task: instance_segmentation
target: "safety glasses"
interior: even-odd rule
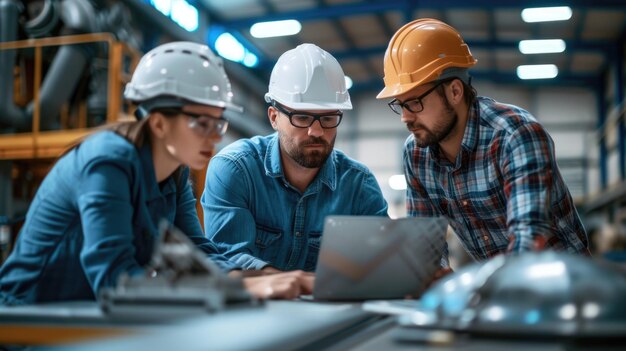
[[[227,132],[229,121],[221,117],[217,118],[212,116],[200,114],[184,111],[180,108],[159,108],[152,111],[157,112],[167,116],[172,116],[183,115],[190,118],[188,125],[188,127],[202,137],[208,137],[216,135],[223,136]]]
[[[393,112],[401,116],[403,108],[412,113],[417,113],[423,111],[424,108],[422,100],[438,87],[445,82],[439,82],[432,87],[424,93],[417,97],[403,102],[395,99],[388,103],[388,105]]]
[[[312,126],[315,121],[319,121],[322,128],[327,129],[336,128],[341,122],[343,114],[341,111],[335,111],[327,113],[316,114],[307,112],[293,111],[289,111],[274,100],[271,105],[288,117],[290,122],[294,127],[301,128],[308,128]]]

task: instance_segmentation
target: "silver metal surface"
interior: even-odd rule
[[[608,337],[625,338],[626,324],[626,276],[614,268],[584,256],[547,251],[539,253],[529,253],[512,257],[499,256],[485,263],[473,264],[441,280],[423,295],[420,308],[415,313],[400,317],[403,324],[467,332],[472,334],[520,337],[546,337],[603,338]]]
[[[104,313],[111,316],[130,318],[162,318],[167,319],[222,310],[228,304],[235,303],[239,304],[260,305],[259,301],[253,298],[244,288],[241,280],[228,277],[212,262],[180,231],[165,221],[160,224],[160,239],[155,248],[150,265],[145,274],[140,276],[122,275],[114,288],[102,290],[98,300]]]

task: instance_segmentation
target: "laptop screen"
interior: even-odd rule
[[[419,296],[431,281],[435,272],[441,267],[441,259],[445,245],[445,235],[448,223],[447,219],[439,217],[426,218],[414,217],[396,219],[374,216],[328,216],[325,221],[321,247],[316,272],[316,281],[313,293],[314,299],[334,300],[396,299],[411,296]]]

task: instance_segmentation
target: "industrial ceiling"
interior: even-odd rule
[[[479,63],[471,70],[474,78],[504,84],[530,84],[598,87],[605,81],[607,66],[623,67],[624,58],[623,46],[626,34],[626,1],[605,0],[583,1],[490,1],[484,0],[462,1],[423,0],[419,1],[393,0],[380,1],[368,0],[199,0],[199,7],[208,14],[210,25],[219,25],[234,35],[259,57],[259,65],[252,71],[266,82],[274,63],[283,52],[305,42],[316,44],[333,54],[340,61],[345,72],[355,82],[352,91],[375,90],[382,88],[383,56],[390,38],[397,29],[413,19],[428,17],[443,20],[460,31]],[[302,22],[302,29],[297,35],[260,39],[252,37],[249,30],[252,24],[259,22],[294,19]],[[571,6],[572,17],[565,21],[533,23],[523,22],[520,13],[526,7]],[[525,39],[564,39],[567,48],[563,53],[529,55],[520,53],[518,42]],[[555,64],[560,72],[556,78],[522,82],[516,75],[517,66],[526,64]]]

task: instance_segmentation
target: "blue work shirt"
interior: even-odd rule
[[[195,200],[188,179],[188,168],[183,173],[178,186],[172,176],[159,184],[156,180],[151,149],[149,143],[138,149],[122,137],[111,131],[104,131],[93,135],[58,161],[42,183],[30,207],[13,252],[0,269],[0,304],[17,304],[72,300],[93,300],[101,288],[114,286],[123,272],[133,275],[142,274],[151,257],[160,219],[165,218],[184,232],[202,250],[207,253],[225,270],[235,266],[217,253],[213,245],[204,237],[195,207]],[[177,197],[178,188],[183,191]]]
[[[281,160],[278,134],[240,140],[226,147],[211,160],[207,171],[205,188],[201,201],[204,211],[205,232],[225,255],[245,269],[261,269],[268,265],[284,270],[301,269],[307,271],[315,271],[324,221],[326,215],[375,215],[386,216],[388,207],[376,179],[367,167],[348,157],[341,151],[333,150],[315,178],[303,193],[289,183],[284,176]]]

